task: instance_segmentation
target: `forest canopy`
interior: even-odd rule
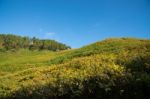
[[[45,39],[41,39],[34,37],[32,38],[19,36],[11,34],[0,34],[0,51],[15,50],[21,49],[24,48],[22,49],[37,50],[47,50],[56,51],[70,49],[71,47],[66,45],[66,44],[61,43],[54,40]]]

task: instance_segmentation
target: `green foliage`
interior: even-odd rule
[[[61,50],[70,49],[70,47],[66,45],[53,40],[41,40],[34,37],[33,38],[25,37],[18,36],[9,34],[5,35],[7,34],[0,34],[0,51],[5,51],[6,49],[6,51],[10,50],[15,51],[18,49],[22,49],[23,48],[33,50],[45,50],[43,49],[48,50],[56,51]]]
[[[0,98],[3,99],[149,99],[150,87],[150,41],[146,40],[126,38],[119,38],[117,39],[109,39],[86,46],[79,49],[64,51],[56,52],[23,50],[22,52],[14,52],[0,53],[1,57],[2,56],[0,65],[2,74],[3,74],[0,78]],[[17,70],[15,67],[24,67],[27,62],[31,64],[37,66],[31,66],[32,68],[25,67]],[[14,71],[2,69],[5,66],[12,64],[18,65],[13,67],[7,66]],[[20,59],[16,60],[16,57],[20,57]],[[7,73],[2,73],[7,71]],[[8,58],[8,61],[5,59]]]

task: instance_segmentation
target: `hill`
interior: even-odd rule
[[[2,58],[0,58],[0,98],[3,99],[121,99],[149,99],[150,87],[150,40],[139,39],[131,38],[111,38],[113,39],[108,39],[88,45],[78,49],[57,52],[43,51],[39,51],[21,50],[18,52],[14,52],[0,53]],[[8,56],[8,62],[6,59]]]

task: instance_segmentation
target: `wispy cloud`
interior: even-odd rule
[[[46,36],[50,37],[55,35],[57,33],[53,32],[49,32],[45,33],[45,35]]]
[[[44,34],[43,35],[44,40],[45,39],[49,39],[58,40],[58,38],[55,32],[48,32]]]
[[[39,33],[40,35],[36,37],[38,37],[42,39],[49,39],[54,40],[60,42],[60,39],[58,35],[57,34],[59,33],[53,32],[47,32],[43,33],[44,31],[42,28],[41,33]]]

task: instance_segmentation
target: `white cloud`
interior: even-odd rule
[[[44,34],[47,36],[53,36],[57,33],[53,32],[48,32]]]
[[[40,38],[45,39],[49,39],[54,40],[60,42],[61,42],[60,38],[58,37],[57,33],[53,32],[47,32],[43,34],[42,33]]]
[[[61,42],[59,38],[55,38],[54,40],[58,42]]]
[[[43,38],[46,39],[56,39],[57,37],[55,32],[48,32],[44,34],[43,33]]]

